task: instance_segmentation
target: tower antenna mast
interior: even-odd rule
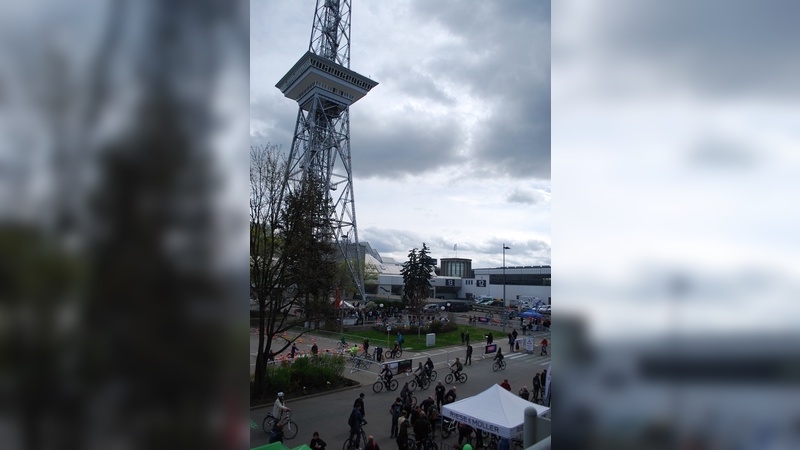
[[[350,69],[350,38],[351,0],[317,0],[308,50],[276,85],[286,97],[296,101],[299,106],[295,129],[288,159],[286,183],[283,192],[298,192],[306,182],[315,181],[323,188],[325,210],[318,213],[325,217],[310,218],[317,223],[326,224],[327,230],[319,230],[335,242],[353,279],[361,300],[365,300],[362,261],[357,232],[351,161],[349,107],[368,93],[378,83]]]

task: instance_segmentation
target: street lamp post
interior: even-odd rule
[[[505,310],[506,304],[506,277],[505,266],[506,268],[505,261],[505,250],[511,249],[503,243],[503,307],[504,311],[502,319],[503,328],[503,332],[505,331],[505,327],[507,319],[507,311]]]
[[[506,287],[505,258],[505,250],[507,250],[511,248],[509,247],[504,244],[503,245],[503,300],[504,306],[505,308],[506,294]]]

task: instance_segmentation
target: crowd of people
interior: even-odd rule
[[[408,450],[411,435],[417,447],[426,448],[425,443],[436,436],[436,430],[441,427],[441,411],[444,406],[457,400],[457,388],[452,385],[449,389],[439,380],[431,394],[416,405],[408,382],[404,383],[399,396],[387,407],[390,418],[390,438],[395,440],[399,450]],[[361,444],[362,428],[366,423],[364,392],[355,399],[348,421],[350,438],[354,449],[369,450],[381,450],[373,435],[367,436],[363,448]],[[533,374],[530,390],[527,385],[520,387],[516,394],[527,401],[539,403],[544,401],[547,370]],[[464,423],[458,423],[458,450],[470,450],[484,447],[481,433]],[[275,425],[270,436],[270,442],[283,442],[282,431],[290,408],[285,405],[283,393],[279,393],[274,405],[272,414],[275,418]],[[456,375],[463,370],[465,365],[471,365],[473,350],[468,332],[461,331],[461,344],[465,345],[466,355],[463,364],[458,356],[449,369]],[[431,380],[434,364],[430,357],[424,363],[420,361],[416,369],[412,372],[418,383],[423,377]],[[326,450],[326,443],[315,430],[309,446],[313,450]],[[518,351],[517,330],[513,329],[508,335],[509,351]],[[385,364],[380,374],[388,387],[394,375],[389,365]],[[549,343],[544,336],[540,342],[541,355],[547,355]],[[402,334],[398,332],[394,345],[395,349],[401,349],[404,341]],[[505,357],[499,345],[493,360],[502,362]],[[524,335],[530,326],[538,323],[535,319],[527,324],[520,322]],[[512,387],[506,378],[499,385],[511,393]],[[491,331],[485,337],[487,346],[494,343],[494,337]],[[366,340],[361,348],[367,353],[370,344]],[[508,442],[501,440],[498,448],[507,448]],[[293,344],[291,353],[298,351]]]

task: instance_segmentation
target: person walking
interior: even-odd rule
[[[535,374],[533,377],[532,383],[532,397],[531,401],[536,402],[538,401],[540,389],[541,387],[539,374]]]
[[[465,332],[465,342],[468,347],[470,343],[470,337],[469,332]]]
[[[465,334],[463,330],[461,330],[460,332],[461,342],[463,346],[465,342]]]
[[[471,345],[467,344],[465,362],[466,365],[471,365],[472,359],[473,348]]]
[[[318,347],[316,343],[313,343],[312,348],[311,346],[311,351],[312,355],[317,356],[318,354]]]
[[[399,429],[398,428],[398,421],[402,414],[402,399],[399,397],[397,397],[394,403],[390,405],[389,411],[392,418],[391,423],[391,427],[390,438],[394,438],[397,437]]]
[[[321,439],[320,438],[319,434],[316,430],[313,434],[313,438],[310,442],[309,447],[313,450],[326,450],[326,443]]]
[[[435,386],[436,403],[438,408],[441,409],[442,403],[443,403],[446,390],[442,383],[443,382],[438,380],[436,388]]]
[[[439,420],[439,410],[434,403],[428,410],[426,414],[427,414],[431,427],[431,436],[435,439],[435,432],[437,428],[437,424]]]
[[[408,420],[403,420],[399,425],[399,430],[396,436],[396,442],[398,445],[398,450],[408,450],[408,439],[409,441],[408,430],[410,425]]]
[[[402,349],[402,347],[404,340],[402,333],[398,331],[397,339],[396,341],[400,349]]]
[[[545,338],[543,338],[541,342],[541,351],[540,356],[547,355],[548,353],[548,348],[547,350],[548,344],[549,344],[547,339]]]
[[[519,391],[519,393],[518,393],[520,397],[526,400],[529,400],[530,394],[530,393],[526,386],[523,386]]]

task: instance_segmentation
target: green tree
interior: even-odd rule
[[[415,311],[419,315],[425,302],[429,295],[434,271],[434,265],[433,260],[429,255],[429,250],[424,242],[423,247],[419,251],[415,248],[410,251],[408,255],[408,260],[403,265],[401,272],[404,282],[404,294],[403,301],[411,311]]]
[[[337,249],[334,244],[328,214],[328,202],[325,197],[322,183],[309,176],[303,186],[288,197],[283,221],[287,231],[286,235],[287,271],[293,289],[289,292],[303,308],[305,319],[318,325],[320,321],[332,316],[331,294],[337,280],[338,266],[336,261]]]

